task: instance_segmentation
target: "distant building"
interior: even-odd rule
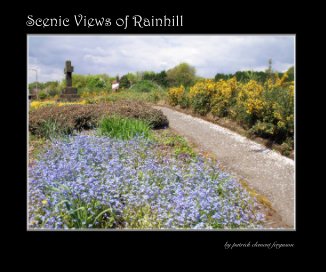
[[[116,80],[115,79],[112,83],[112,90],[115,91],[119,89],[119,85],[120,83]]]

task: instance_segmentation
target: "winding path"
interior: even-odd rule
[[[266,197],[271,203],[272,207],[281,217],[281,221],[291,228],[295,229],[295,182],[294,171],[295,166],[294,161],[277,153],[230,130],[209,122],[165,107],[155,106],[154,108],[161,110],[167,117],[169,121],[169,126],[187,139],[193,142],[204,151],[208,151],[214,154],[219,161],[227,168],[227,170],[238,177],[242,178],[256,191]]]

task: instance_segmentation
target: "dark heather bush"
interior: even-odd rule
[[[104,116],[118,115],[118,116],[134,118],[149,122],[152,128],[162,128],[168,126],[168,121],[165,115],[159,110],[154,109],[144,103],[129,101],[118,101],[120,102],[84,105],[68,105],[59,107],[57,106],[50,106],[44,107],[31,111],[29,115],[29,129],[32,134],[42,136],[42,123],[51,121],[55,122],[59,130],[66,131],[71,131],[75,130],[79,131],[83,129],[90,129],[96,127],[99,120]]]

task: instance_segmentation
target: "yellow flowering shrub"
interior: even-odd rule
[[[277,84],[270,88],[265,88],[262,94],[262,99],[264,103],[264,107],[261,115],[251,129],[254,133],[260,136],[272,138],[275,142],[283,142],[286,138],[293,142],[294,128],[294,82],[288,82],[285,84]]]
[[[195,112],[200,114],[203,115],[207,114],[211,109],[211,100],[213,95],[216,94],[217,90],[217,82],[214,81],[209,79],[205,79],[207,80],[200,81],[190,88],[189,97],[191,106]]]
[[[265,84],[265,87],[269,89],[283,87],[287,87],[292,84],[288,82],[287,83],[288,75],[287,73],[282,74],[284,75],[280,79],[278,73],[275,73],[273,77],[273,78],[268,79]]]
[[[204,115],[210,112],[215,116],[232,118],[237,121],[252,133],[262,137],[267,137],[279,143],[286,141],[291,144],[293,142],[294,128],[294,81],[288,81],[288,76],[285,72],[281,78],[276,74],[263,83],[254,80],[244,83],[237,81],[236,77],[226,80],[222,79],[218,82],[211,80],[203,80],[198,82],[190,88],[189,94],[187,98],[194,112]],[[181,105],[181,101],[186,97],[184,88],[182,86],[178,88],[171,88],[168,92],[168,97],[170,105]]]
[[[241,87],[237,98],[237,102],[239,106],[244,108],[247,114],[257,117],[260,117],[263,111],[265,104],[265,103],[262,98],[263,88],[263,86],[254,80],[251,80],[247,83],[242,85]]]
[[[235,102],[235,97],[237,93],[238,83],[235,77],[232,78],[228,80],[222,80],[218,81],[215,85],[216,90],[212,96],[212,108],[211,110],[213,115],[220,116],[227,116],[230,111],[232,106]]]
[[[185,89],[182,85],[179,87],[170,88],[168,91],[168,103],[173,106],[179,105],[185,95]]]
[[[193,87],[190,88],[190,93],[189,91],[190,98],[192,98],[199,94],[204,94],[209,96],[213,95],[216,91],[216,86],[217,86],[215,81],[208,79],[201,81],[196,83]]]

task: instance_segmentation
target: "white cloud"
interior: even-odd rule
[[[35,65],[40,68],[39,75],[39,81],[60,80],[64,77],[63,68],[65,60],[70,59],[75,67],[75,73],[88,74],[107,73],[113,76],[117,74],[122,75],[129,72],[152,70],[157,72],[171,68],[183,61],[195,66],[198,75],[206,77],[212,77],[217,73],[233,73],[237,71],[246,69],[263,70],[267,68],[269,58],[273,59],[273,68],[282,72],[294,64],[294,36],[246,36],[242,35],[234,36],[208,35],[30,35],[29,40],[29,65]],[[33,73],[29,73],[28,81],[34,81]]]

